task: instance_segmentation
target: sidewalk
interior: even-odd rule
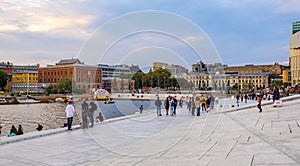
[[[12,143],[1,144],[0,163],[4,165],[300,165],[300,148],[298,144],[300,136],[300,123],[299,100],[284,101],[283,107],[272,107],[272,105],[263,105],[263,113],[258,113],[258,109],[254,105],[238,111],[218,112],[214,112],[207,114],[203,114],[199,117],[193,117],[186,111],[185,107],[178,110],[176,117],[164,116],[158,118],[154,112],[140,116],[134,116],[128,117],[123,120],[118,119],[98,125],[87,130],[80,129],[69,132],[62,131],[48,136],[42,137],[36,139],[22,140]]]

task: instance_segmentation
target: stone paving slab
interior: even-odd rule
[[[246,109],[240,109],[233,111],[221,111],[212,112],[208,114],[204,113],[199,117],[191,116],[185,108],[178,108],[178,114],[174,117],[167,116],[157,117],[154,112],[150,112],[141,116],[132,116],[100,124],[92,128],[86,130],[80,129],[67,132],[60,131],[55,134],[49,134],[43,137],[19,140],[1,144],[0,163],[4,165],[300,165],[300,148],[298,144],[300,136],[298,123],[300,123],[299,100],[295,99],[285,100],[282,107],[274,107],[269,104],[263,105],[263,112],[259,113],[255,105]]]

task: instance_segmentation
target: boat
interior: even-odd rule
[[[114,101],[105,101],[104,104],[114,104],[116,102]]]
[[[27,96],[28,99],[31,99],[42,102],[43,103],[54,102],[56,98],[55,96]]]
[[[113,99],[109,97],[111,96],[110,95],[108,91],[104,89],[98,89],[98,90],[94,92],[93,98],[96,100],[104,101],[108,102],[106,101],[110,101]]]
[[[65,102],[65,99],[63,98],[59,98],[61,97],[57,98],[56,97],[55,102]]]
[[[1,105],[12,104],[19,104],[19,103],[15,96],[1,96],[0,99],[1,99],[0,102]]]
[[[41,101],[34,100],[32,99],[28,99],[24,100],[18,100],[19,104],[28,104],[41,103]]]

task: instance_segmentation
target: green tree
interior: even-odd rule
[[[6,72],[2,70],[0,70],[0,89],[3,90],[4,90],[4,89],[7,84],[7,78],[8,76]]]
[[[59,80],[59,81],[56,87],[57,87],[57,88],[60,94],[61,93],[68,93],[72,92],[72,79],[68,78],[63,79]]]
[[[138,89],[143,87],[143,78],[145,74],[142,72],[136,72],[132,77],[131,79],[135,81],[134,86],[135,89]]]

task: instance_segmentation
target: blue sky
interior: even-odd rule
[[[30,0],[0,0],[0,61],[10,61],[16,64],[39,64],[43,65],[56,63],[61,59],[77,57],[84,44],[99,27],[115,18],[129,13],[146,10],[153,10],[164,11],[176,14],[185,18],[199,27],[210,39],[214,45],[223,63],[231,66],[235,65],[256,64],[272,64],[276,62],[283,64],[287,64],[289,59],[289,38],[291,34],[292,21],[300,21],[300,3],[296,0],[242,0],[238,1],[228,0],[194,0],[186,1],[174,0],[170,1],[158,0],[149,1],[143,0],[136,1],[132,0],[109,1],[99,0],[46,1]],[[140,48],[136,47],[135,50],[130,50],[133,54],[138,54],[137,50],[142,50],[141,54],[147,50],[156,51],[158,47],[162,47],[160,54],[167,54],[166,50],[177,53],[176,49],[169,48],[165,49],[165,46],[159,44],[161,39],[166,37],[155,37],[155,35],[147,34],[149,39],[151,35],[151,42],[144,40],[148,38],[144,35],[136,36],[135,40],[129,37],[126,43],[131,44],[145,42]],[[200,60],[199,58],[195,57],[186,60],[188,66]],[[115,50],[110,56],[118,57],[123,52]],[[183,56],[191,53],[188,49]],[[152,57],[153,62],[157,59]],[[143,56],[149,55],[149,52]],[[125,27],[117,27],[121,29]]]

